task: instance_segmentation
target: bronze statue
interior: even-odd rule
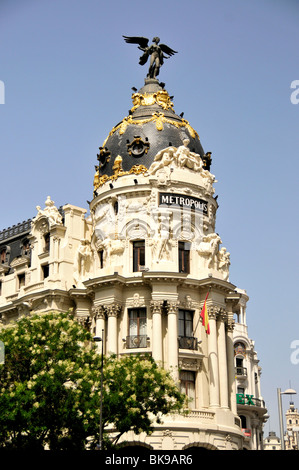
[[[133,44],[139,44],[138,49],[142,50],[143,53],[139,60],[139,65],[144,65],[150,56],[150,64],[148,73],[146,78],[156,78],[159,74],[160,67],[164,64],[164,59],[166,59],[178,52],[176,52],[165,44],[159,44],[160,40],[158,37],[154,37],[150,46],[148,45],[149,39],[142,37],[131,37],[123,36],[126,42]],[[164,53],[168,55],[166,57]]]

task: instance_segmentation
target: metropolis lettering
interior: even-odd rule
[[[159,193],[159,205],[175,206],[184,207],[197,210],[201,212],[205,215],[209,214],[208,213],[208,202],[204,200],[197,198],[189,196],[177,194]]]

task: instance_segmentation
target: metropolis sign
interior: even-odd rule
[[[208,213],[208,202],[202,199],[191,196],[184,195],[180,194],[166,193],[159,193],[159,206],[164,205],[173,207],[179,207],[188,208],[200,211],[205,215],[209,214]]]

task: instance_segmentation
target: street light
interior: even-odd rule
[[[297,393],[296,391],[292,389],[288,389],[283,392],[282,393],[280,388],[277,389],[278,404],[279,416],[280,428],[281,446],[282,450],[285,450],[284,436],[283,429],[283,419],[282,404],[281,395],[285,394],[292,395]]]
[[[104,331],[102,328],[102,337],[96,336],[92,339],[96,342],[100,342],[101,340],[101,350],[102,348],[101,355],[101,382],[100,389],[101,393],[100,398],[100,427],[99,446],[99,450],[102,450],[103,436],[103,411],[102,407],[103,403],[102,396],[103,398],[103,351],[104,335]]]

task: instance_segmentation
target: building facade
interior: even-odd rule
[[[190,411],[187,416],[173,415],[166,417],[151,436],[127,434],[123,438],[123,445],[139,445],[154,449],[181,450],[191,448],[230,450],[261,448],[261,435],[266,409],[260,395],[260,370],[253,342],[248,339],[245,314],[248,298],[246,292],[237,288],[229,279],[230,256],[216,230],[217,198],[215,194],[215,177],[211,172],[211,153],[203,150],[198,134],[184,118],[176,114],[169,94],[156,78],[147,78],[143,87],[132,95],[133,105],[128,116],[112,129],[99,151],[93,186],[93,197],[88,210],[68,204],[58,209],[49,196],[43,209],[38,205],[35,218],[0,232],[0,313],[3,324],[34,312],[66,311],[73,307],[77,319],[98,336],[103,336],[105,354],[151,354],[156,361],[171,372],[184,393],[190,398]],[[208,310],[208,331],[202,320],[201,312],[205,302]]]
[[[249,338],[246,316],[247,303],[249,299],[245,290],[236,289],[240,296],[239,303],[239,309],[235,316],[234,335],[234,350],[236,378],[236,388],[237,406],[238,414],[241,420],[241,424],[244,435],[244,449],[251,450],[264,450],[263,444],[264,440],[263,433],[263,426],[268,418],[265,402],[261,394],[261,369],[257,355],[254,346],[254,341]]]
[[[281,444],[280,439],[277,435],[276,437],[276,433],[272,431],[270,431],[268,436],[264,439],[264,449],[262,450],[272,450],[270,451],[277,450],[281,450]]]
[[[299,450],[298,444],[299,430],[299,413],[297,408],[295,408],[294,403],[290,401],[290,404],[285,416],[286,420],[286,432],[284,437],[285,443],[285,450]]]

